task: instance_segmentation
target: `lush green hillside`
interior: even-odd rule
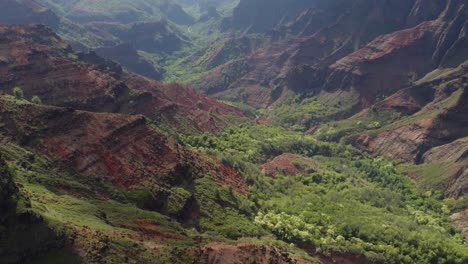
[[[0,233],[0,263],[242,263],[289,264],[322,263],[438,263],[468,264],[468,105],[467,0],[391,0],[135,0],[5,0],[0,3]]]
[[[336,144],[322,143],[310,137],[272,126],[246,125],[240,128],[231,129],[214,136],[205,135],[185,138],[184,142],[197,150],[216,155],[225,163],[241,172],[252,185],[249,197],[257,211],[254,222],[257,226],[275,234],[276,238],[306,250],[311,254],[336,255],[357,255],[367,260],[382,263],[462,263],[468,259],[466,247],[462,242],[463,238],[449,221],[450,207],[439,200],[439,196],[420,192],[407,177],[399,173],[393,162],[380,158],[373,158],[359,152],[351,147]],[[273,177],[263,176],[259,169],[262,164],[283,153],[291,153],[307,157],[309,163],[296,157],[288,161],[289,165],[282,163],[278,165],[280,169]],[[288,166],[298,167],[301,172],[293,175],[283,175]]]

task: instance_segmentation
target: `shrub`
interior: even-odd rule
[[[32,103],[37,104],[42,104],[42,99],[41,101],[40,97],[36,96],[33,96],[31,100]]]
[[[14,87],[13,90],[13,95],[14,95],[16,99],[21,100],[24,98],[24,94],[22,89],[19,87]]]

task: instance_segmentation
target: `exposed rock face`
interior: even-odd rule
[[[412,8],[411,13],[408,19],[407,23],[409,27],[415,26],[425,21],[436,19],[439,15],[445,8],[448,0],[435,0],[430,2],[422,0],[417,0]]]
[[[431,70],[435,68],[437,64],[432,61],[433,48],[437,45],[436,39],[432,34],[438,28],[431,22],[426,22],[414,28],[405,30],[378,38],[363,48],[338,61],[330,67],[332,72],[327,78],[324,89],[349,89],[352,87],[357,90],[361,95],[361,102],[364,106],[368,106],[375,100],[376,96],[383,94],[390,94],[407,85],[411,82],[418,79]]]
[[[0,60],[0,83],[5,92],[10,93],[13,86],[20,86],[24,91],[25,97],[29,99],[36,94],[47,104],[77,108],[83,110],[105,112],[121,112],[131,114],[144,114],[156,121],[161,120],[168,123],[172,126],[182,129],[205,131],[217,130],[225,125],[224,116],[233,114],[241,117],[240,111],[236,108],[225,105],[182,86],[178,85],[168,85],[131,74],[123,74],[119,71],[113,65],[97,57],[77,56],[87,59],[80,60],[67,44],[62,41],[59,37],[43,26],[0,26],[0,35],[2,39],[0,46],[1,53]],[[176,101],[182,98],[176,95],[190,93],[192,97],[181,102]]]
[[[352,136],[351,141],[356,146],[376,154],[389,156],[394,159],[417,164],[429,164],[450,163],[452,169],[446,171],[449,181],[445,192],[447,196],[459,197],[467,194],[468,183],[467,170],[468,166],[467,153],[468,147],[466,143],[468,118],[466,114],[468,110],[468,91],[466,83],[465,65],[447,73],[403,90],[375,105],[374,112],[395,111],[404,116],[402,119],[382,128],[367,134]]]
[[[387,155],[393,158],[403,160],[409,162],[416,162],[417,157],[421,154],[421,148],[429,138],[430,130],[434,123],[434,119],[424,119],[409,125],[403,126],[397,129],[383,132],[372,138],[367,135],[360,136],[356,140],[357,145],[363,145],[369,152],[383,154]]]
[[[0,23],[9,24],[17,24],[40,23],[46,25],[52,28],[57,29],[59,25],[60,21],[59,17],[55,15],[52,11],[39,4],[33,0],[2,0],[0,3]]]
[[[466,74],[461,70],[457,74],[423,83],[401,91],[393,96],[389,97],[375,106],[376,111],[396,110],[415,119],[414,122],[405,122],[404,119],[388,126],[392,129],[384,129],[365,143],[371,151],[382,154],[385,153],[399,159],[418,163],[426,161],[430,162],[435,159],[431,156],[424,158],[424,153],[432,147],[447,144],[457,139],[466,137],[468,134],[466,127],[468,120],[466,115],[461,114],[468,111],[466,107],[467,95],[466,83],[464,82]],[[426,96],[407,96],[410,95],[416,95],[422,89],[426,90]],[[388,146],[392,146],[405,149],[389,151]],[[406,99],[401,97],[406,95]],[[439,109],[443,107],[444,111]],[[441,87],[437,91],[437,87]]]
[[[438,67],[442,62],[442,58],[446,57],[450,47],[456,48],[456,43],[462,41],[463,35],[464,23],[468,17],[466,13],[466,8],[462,3],[452,4],[457,1],[451,1],[437,20],[424,22],[413,28],[400,31],[380,37],[371,42],[363,48],[339,60],[330,67],[331,72],[327,77],[324,89],[357,89],[361,95],[361,104],[367,106],[372,103],[378,95],[388,95],[408,85],[413,81],[423,77],[427,73]],[[448,15],[450,9],[454,9],[454,14]],[[459,62],[463,62],[466,58],[466,53]]]
[[[275,158],[271,161],[263,165],[262,166],[262,173],[268,176],[272,177],[276,177],[277,175],[294,176],[298,174],[305,174],[309,173],[311,168],[314,167],[315,163],[314,161],[308,158],[295,154],[285,153]]]
[[[467,58],[466,45],[466,25],[467,18],[466,3],[460,0],[454,1],[439,0],[424,4],[420,1],[318,1],[297,1],[284,8],[291,11],[298,2],[310,4],[310,9],[303,9],[291,19],[286,15],[274,20],[281,24],[271,35],[273,40],[252,51],[244,58],[241,70],[238,61],[216,68],[202,79],[211,93],[219,98],[240,100],[255,107],[267,107],[273,105],[280,99],[291,94],[316,94],[322,91],[346,90],[358,94],[360,101],[357,110],[370,106],[381,96],[387,96],[409,85],[429,72],[441,66],[456,67]],[[252,12],[269,12],[268,5],[274,8],[287,2],[278,0],[271,4],[259,1],[241,2],[237,9]],[[238,18],[239,28],[256,28],[249,20]],[[292,35],[297,37],[278,40],[282,35]],[[236,13],[233,14],[231,26],[235,28]],[[275,26],[265,22],[270,29]],[[230,82],[221,82],[227,78]]]
[[[273,247],[244,244],[233,245],[218,243],[212,243],[201,249],[200,256],[201,262],[209,264],[234,264],[238,263],[251,264],[277,264],[296,263],[296,261],[290,258],[287,253],[284,253]]]
[[[343,57],[364,46],[377,36],[407,27],[406,22],[413,6],[413,1],[376,2],[370,1],[309,1],[307,5],[314,5],[312,9],[302,9],[290,23],[283,23],[276,32],[271,34],[273,38],[272,42],[268,42],[246,57],[247,64],[252,67],[245,72],[237,73],[230,85],[222,87],[217,87],[216,91],[242,89],[251,86],[265,90],[269,95],[263,103],[255,106],[260,107],[268,106],[278,100],[285,91],[291,90],[297,93],[308,93],[321,89],[326,80],[329,66]],[[299,37],[279,41],[275,38],[279,35],[295,34]],[[217,78],[216,74],[211,74],[205,77],[209,80]],[[228,66],[223,66],[222,71],[230,75]],[[288,5],[291,3],[284,1],[275,1]],[[250,96],[249,91],[245,91],[246,96]],[[236,66],[231,71],[236,72]],[[218,95],[224,98],[224,94]]]
[[[180,146],[173,141],[149,126],[143,116],[131,116],[119,114],[99,113],[84,112],[70,109],[36,105],[32,104],[17,104],[7,98],[0,98],[0,121],[4,124],[2,139],[34,149],[41,154],[59,163],[64,167],[73,168],[79,173],[94,179],[98,179],[102,177],[116,186],[127,188],[134,187],[143,187],[147,183],[153,181],[162,184],[176,185],[195,176],[187,173],[188,167],[195,173],[212,173],[220,183],[232,185],[234,189],[242,193],[246,193],[246,186],[241,176],[221,164],[214,165],[207,156],[196,154]]]
[[[275,0],[274,1],[258,0],[251,1],[241,0],[239,4],[235,9],[232,17],[224,22],[224,28],[233,28],[241,30],[245,30],[246,29],[255,32],[263,32],[271,29],[278,25],[278,24],[283,18],[291,19],[298,13],[307,8],[315,5],[314,1],[306,0],[295,0],[291,1]]]
[[[459,197],[468,195],[468,138],[464,138],[448,144],[433,148],[425,153],[423,157],[423,163],[433,163],[450,162],[455,169],[455,173],[451,175],[450,174],[446,195],[454,197]]]
[[[468,210],[465,210],[454,214],[450,217],[451,219],[457,227],[461,230],[465,237],[468,237]]]

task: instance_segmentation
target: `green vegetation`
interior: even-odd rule
[[[399,167],[401,171],[413,177],[419,189],[424,192],[437,192],[437,195],[442,196],[443,192],[446,190],[450,179],[446,178],[452,174],[449,172],[455,173],[454,169],[457,168],[452,168],[452,164],[448,162],[444,163],[440,163],[426,164],[414,165],[404,164]]]
[[[36,96],[33,96],[31,100],[32,103],[35,104],[42,104],[42,99],[41,101],[40,97]]]
[[[255,212],[250,208],[254,206],[247,198],[238,194],[228,187],[218,187],[210,178],[207,177],[196,180],[195,191],[195,197],[200,207],[200,212],[203,217],[200,224],[203,229],[207,231],[207,235],[210,236],[210,240],[223,240],[227,238],[231,239],[235,239],[246,236],[249,237],[254,237],[262,233],[255,225],[251,219]]]
[[[353,107],[356,105],[357,101],[356,95],[350,92],[345,92],[338,94],[322,92],[320,94],[314,95],[308,95],[306,94],[291,96],[285,99],[282,99],[281,103],[272,109],[262,109],[258,110],[258,115],[267,116],[275,124],[290,128],[297,131],[305,131],[316,125],[321,125],[339,117],[344,117],[353,112]],[[326,131],[326,133],[330,134],[335,132]],[[324,132],[324,129],[319,130]]]
[[[156,32],[139,43],[133,43],[139,55],[164,70],[164,81],[189,83],[194,88],[209,94],[222,94],[222,98],[251,117],[258,116],[270,121],[270,125],[259,125],[248,122],[235,126],[244,120],[234,115],[227,117],[225,122],[234,126],[218,133],[197,134],[186,117],[176,116],[173,120],[147,121],[156,129],[194,151],[188,151],[173,143],[178,158],[168,161],[182,166],[160,177],[145,177],[145,164],[141,166],[142,178],[138,186],[122,186],[103,175],[88,178],[56,161],[50,160],[12,143],[0,145],[0,250],[7,262],[24,262],[26,256],[39,256],[38,263],[62,262],[79,263],[195,263],[189,254],[204,244],[215,241],[234,243],[245,242],[279,247],[308,260],[317,261],[316,257],[336,255],[355,256],[373,263],[468,263],[467,241],[449,220],[450,214],[468,209],[468,198],[453,199],[444,197],[449,174],[454,168],[448,163],[417,165],[396,165],[393,161],[367,155],[346,144],[348,136],[363,133],[373,135],[398,128],[442,113],[457,102],[464,91],[455,85],[451,93],[409,117],[391,108],[379,109],[379,104],[350,118],[358,109],[359,97],[356,91],[310,92],[310,87],[299,88],[309,92],[285,91],[271,109],[256,109],[246,104],[250,86],[227,90],[231,84],[253,68],[249,54],[263,43],[277,41],[264,36],[250,35],[224,41],[219,29],[221,19],[211,19],[193,26],[167,24],[164,33]],[[168,15],[158,0],[146,9],[147,1],[90,1],[91,5],[73,9],[74,4],[63,0],[50,0],[51,4],[61,13],[74,20],[115,19],[124,23],[89,23],[80,27],[64,19],[58,30],[60,35],[94,48],[133,41],[132,28],[140,36],[137,22],[152,22]],[[275,162],[274,157],[292,152],[290,164],[302,172],[295,175],[285,175],[287,171],[279,161],[276,175],[269,177],[262,173],[262,165]],[[231,173],[223,164],[243,177],[248,186],[245,192],[237,192],[237,182],[229,186]],[[6,102],[22,107],[26,103],[22,89],[16,86]],[[199,168],[197,153],[211,166],[228,171],[223,175],[213,175],[211,168]],[[82,55],[70,52],[69,46],[62,41],[55,45],[72,59],[80,59]],[[25,146],[42,143],[32,139],[37,134],[33,126],[24,137]],[[424,77],[429,80],[449,73],[441,70]],[[188,4],[187,8],[195,16],[201,15],[195,4]],[[232,3],[218,1],[221,7],[232,9]],[[43,104],[39,96],[32,96],[31,103]],[[289,50],[284,53],[270,54],[288,59]],[[195,103],[199,109],[208,108],[201,100]],[[1,120],[0,127],[9,126],[8,120]],[[218,108],[209,110],[214,119]],[[0,138],[6,143],[16,139]],[[156,44],[169,49],[160,51]],[[29,239],[31,232],[36,239]]]
[[[465,263],[468,259],[468,254],[461,235],[453,226],[448,218],[449,211],[446,205],[436,196],[421,192],[416,187],[405,175],[399,173],[394,164],[383,159],[375,159],[358,152],[352,148],[337,144],[320,142],[309,137],[274,126],[245,125],[237,129],[233,128],[214,136],[204,135],[187,137],[182,139],[184,143],[198,150],[218,156],[224,163],[229,165],[244,175],[252,186],[248,197],[257,213],[254,221],[257,227],[275,234],[277,239],[294,244],[298,247],[312,245],[318,253],[326,255],[333,253],[351,253],[364,256],[369,260],[388,263]],[[280,154],[288,152],[310,157],[317,165],[305,175],[287,176],[277,175],[276,180],[260,175],[259,165]],[[453,202],[451,207],[459,207],[463,204]]]
[[[195,245],[194,239],[202,237],[204,242],[217,241],[228,241],[243,237],[254,237],[264,233],[253,222],[253,217],[256,213],[253,209],[253,204],[246,197],[235,192],[231,187],[221,186],[215,182],[211,175],[200,176],[195,171],[187,174],[199,177],[173,187],[147,182],[143,189],[120,189],[102,180],[84,178],[78,173],[71,171],[63,171],[55,167],[45,159],[17,145],[9,144],[0,147],[0,153],[4,155],[14,173],[10,173],[7,165],[0,163],[0,190],[2,194],[0,208],[10,208],[11,213],[0,218],[0,245],[11,243],[9,247],[3,247],[6,253],[11,254],[11,262],[18,262],[21,257],[14,252],[29,252],[41,255],[39,264],[58,257],[74,263],[76,256],[67,251],[66,246],[71,245],[87,252],[86,260],[109,263],[153,263],[156,255],[161,263],[186,263],[186,255],[178,251]],[[34,219],[41,219],[37,225],[27,223],[17,229],[3,223],[8,219],[16,213],[26,212]],[[20,239],[24,239],[28,232],[35,232],[38,237],[27,244],[15,243]],[[157,242],[159,248],[150,250],[144,242],[161,237],[162,241]],[[19,187],[20,197],[16,193],[15,182]],[[46,248],[39,246],[43,242]]]
[[[14,87],[13,89],[13,93],[14,97],[18,100],[22,100],[24,99],[24,95],[23,90],[19,87]]]

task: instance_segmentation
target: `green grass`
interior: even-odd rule
[[[452,164],[448,162],[438,162],[440,163],[423,164],[417,165],[405,164],[400,166],[401,171],[406,174],[411,175],[417,186],[421,191],[425,192],[436,191],[442,194],[447,189],[450,178],[450,176],[455,172]]]
[[[426,107],[417,113],[413,115],[408,117],[392,123],[379,129],[375,131],[377,133],[397,129],[397,128],[416,123],[418,121],[435,116],[442,113],[452,106],[456,104],[464,90],[460,89],[453,93],[447,98],[435,104],[426,106]]]

